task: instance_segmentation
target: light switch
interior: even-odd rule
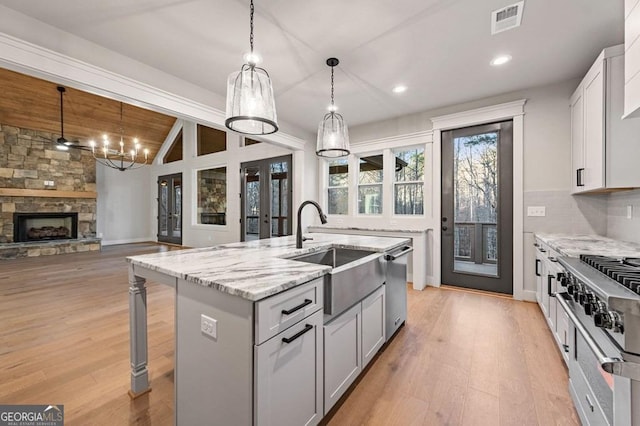
[[[632,219],[633,215],[633,206],[631,205],[627,205],[627,219]]]

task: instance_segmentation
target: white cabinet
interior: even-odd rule
[[[385,306],[385,286],[384,285],[362,301],[362,364],[363,368],[367,366],[370,361],[385,343]]]
[[[623,46],[619,45],[603,50],[585,76],[571,98],[570,103],[571,116],[572,180],[572,193],[588,192],[640,187],[640,168],[633,165],[633,160],[640,152],[640,119],[630,119],[622,120],[624,99],[624,63]]]
[[[624,115],[629,116],[636,117],[640,116],[640,33],[640,1],[636,0],[625,0],[625,27],[624,44],[625,54],[624,75],[625,79],[624,94]]]
[[[323,314],[320,310],[262,344],[255,346],[255,398],[254,425],[286,426],[313,425],[318,423],[323,416],[322,389],[322,324]]]
[[[385,343],[385,285],[381,285],[377,290],[324,326],[324,414],[328,413],[335,404]]]
[[[358,303],[335,319],[324,326],[324,414],[328,412],[354,381],[362,370],[361,341],[361,304]]]

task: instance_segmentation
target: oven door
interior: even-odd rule
[[[570,389],[575,406],[583,424],[588,425],[614,425],[614,377],[602,369],[603,350],[610,354],[615,353],[615,348],[602,331],[594,326],[591,317],[584,314],[581,306],[577,304],[565,293],[556,293],[558,308],[563,310],[569,318],[570,353],[569,360]]]

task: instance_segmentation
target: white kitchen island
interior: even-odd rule
[[[175,288],[175,424],[231,424],[235,425],[284,424],[317,424],[353,380],[384,342],[384,281],[379,282],[376,289],[337,317],[325,314],[323,277],[332,270],[330,266],[299,261],[289,258],[333,248],[364,250],[381,254],[409,244],[409,239],[335,234],[306,234],[314,240],[305,242],[302,249],[296,249],[294,236],[129,257],[131,366],[131,396],[135,397],[150,391],[147,363],[147,323],[145,283],[147,279]],[[345,356],[334,356],[325,368],[324,345],[328,337],[332,343],[332,350],[344,351]],[[325,380],[342,384],[327,395]]]

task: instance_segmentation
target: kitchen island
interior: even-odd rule
[[[146,299],[145,283],[147,279],[174,287],[176,296],[175,377],[175,424],[316,424],[351,384],[384,342],[384,277],[380,278],[375,290],[343,312],[327,315],[324,311],[325,276],[338,268],[291,259],[310,253],[322,252],[332,248],[358,250],[371,253],[382,261],[382,254],[409,244],[410,239],[333,234],[306,234],[314,240],[306,240],[302,249],[296,249],[293,236],[203,248],[129,257],[131,365],[131,396],[135,397],[150,391],[147,361]],[[368,256],[348,263],[352,266],[368,261]],[[325,343],[332,349],[325,359]]]

